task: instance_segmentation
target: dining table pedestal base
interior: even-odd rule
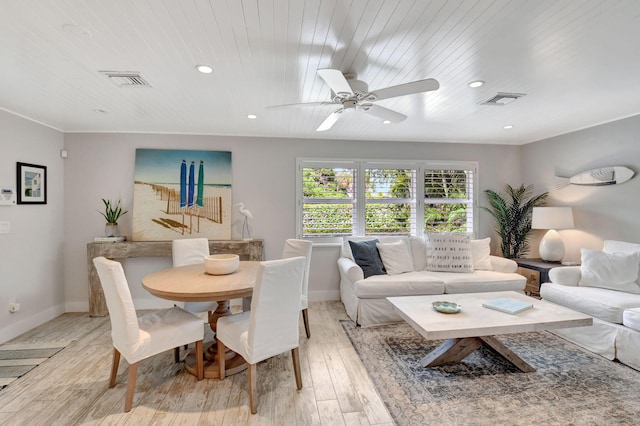
[[[244,359],[235,352],[227,349],[225,353],[225,375],[227,376],[242,372],[247,369],[248,365]],[[215,358],[211,359],[204,358],[204,378],[213,379],[219,379],[219,365],[216,354]],[[185,360],[185,367],[188,372],[196,376],[197,376],[195,354],[190,351]],[[215,352],[216,342],[212,342],[209,353]]]

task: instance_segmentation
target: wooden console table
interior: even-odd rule
[[[95,257],[103,256],[110,259],[121,259],[141,257],[172,257],[172,241],[133,241],[131,242],[92,242],[87,244],[87,256],[89,287],[89,316],[104,316],[108,314],[106,303],[98,275],[93,263]],[[262,261],[264,254],[263,240],[259,239],[252,240],[209,240],[210,254],[234,253],[239,255],[241,260]]]

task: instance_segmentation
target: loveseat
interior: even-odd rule
[[[604,242],[602,251],[581,249],[581,265],[552,268],[549,273],[550,282],[542,284],[540,292],[542,299],[585,313],[593,317],[593,326],[570,328],[554,330],[554,333],[574,343],[611,360],[615,359],[636,369],[640,369],[640,284],[640,244],[608,240]]]
[[[428,235],[419,237],[345,237],[343,242],[341,256],[337,261],[341,279],[340,284],[341,300],[349,317],[359,325],[365,327],[403,321],[386,298],[395,296],[428,295],[479,292],[504,291],[512,290],[522,292],[526,284],[526,278],[516,273],[517,264],[512,260],[490,255],[490,239],[472,240],[467,235],[469,251],[463,256],[453,255],[453,264],[443,265],[441,259],[448,257],[439,255],[439,248]],[[374,240],[379,251],[380,257],[386,267],[383,273],[368,276],[354,259],[351,245]],[[466,266],[461,268],[457,262],[462,257],[468,257]]]

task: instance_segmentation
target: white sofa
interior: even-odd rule
[[[611,360],[615,359],[640,371],[640,288],[637,284],[639,267],[627,273],[636,276],[636,284],[615,290],[616,286],[605,282],[604,287],[596,287],[592,282],[585,286],[585,274],[592,276],[591,267],[593,260],[588,259],[585,265],[585,255],[594,255],[583,249],[581,266],[558,267],[550,270],[549,277],[551,282],[542,284],[540,294],[542,299],[580,311],[593,317],[593,326],[554,330],[554,333],[574,343]],[[608,240],[604,242],[602,253],[611,255],[640,253],[640,244]],[[600,279],[607,279],[607,275],[620,275],[622,268],[616,266],[615,261],[602,269],[607,273],[601,274]],[[610,277],[610,280],[618,281],[619,277]]]
[[[516,273],[517,265],[513,260],[489,255],[489,239],[471,241],[477,243],[482,241],[486,243],[486,254],[484,259],[474,259],[474,265],[483,260],[485,269],[471,272],[434,272],[425,269],[427,265],[425,241],[424,237],[345,237],[343,244],[341,256],[337,261],[341,279],[340,284],[341,299],[350,318],[362,327],[366,327],[403,321],[386,298],[394,296],[427,295],[479,292],[504,291],[511,290],[523,292],[526,284],[526,278]],[[406,244],[412,260],[413,270],[393,275],[375,275],[365,278],[362,268],[353,260],[348,241],[363,241],[377,239],[382,243],[402,241]]]

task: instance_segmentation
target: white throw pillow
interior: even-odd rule
[[[473,262],[471,254],[471,239],[468,234],[456,233],[426,233],[425,238],[426,246],[427,270],[431,271],[452,272],[473,272]]]
[[[412,255],[414,270],[417,271],[425,270],[427,265],[426,253],[425,238],[422,236],[411,236],[410,239],[410,243]]]
[[[406,244],[402,241],[399,241],[391,243],[381,243],[379,242],[376,244],[388,275],[397,275],[406,272],[410,272],[414,270],[412,258]]]
[[[599,251],[595,251],[583,248],[581,251],[581,278],[578,286],[597,287],[626,292],[631,293],[640,294],[640,287],[637,282],[640,262],[640,252],[627,254],[621,253],[607,253]]]
[[[477,240],[471,240],[471,253],[473,264],[474,270],[493,270],[490,258],[490,237],[485,238]]]
[[[604,240],[603,247],[602,251],[606,253],[623,253],[628,254],[633,253],[640,252],[640,244],[631,243],[627,242],[611,240]],[[640,283],[640,273],[636,282]]]

